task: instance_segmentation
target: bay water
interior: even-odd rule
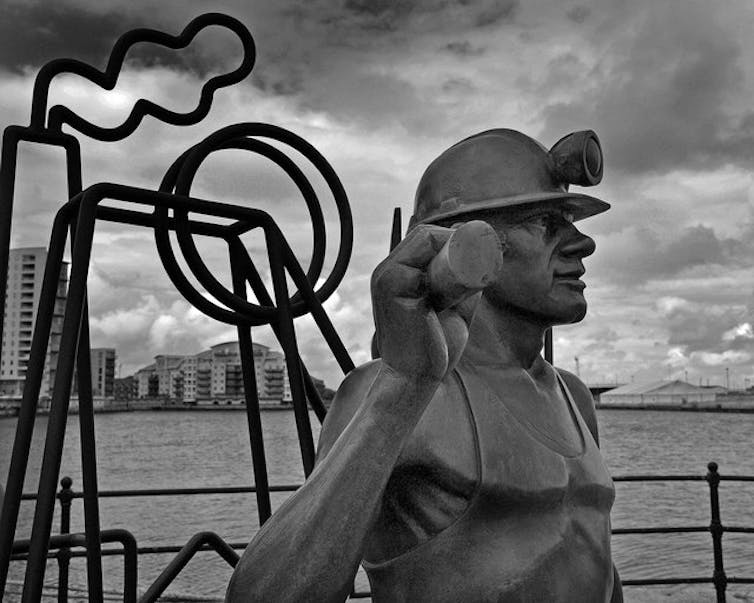
[[[151,411],[102,414],[95,415],[100,490],[242,486],[254,485],[245,415],[242,411]],[[612,475],[706,474],[708,461],[717,461],[722,475],[754,475],[754,414],[599,410],[601,447]],[[132,532],[140,546],[182,545],[197,531],[211,530],[230,542],[247,542],[258,529],[254,494],[106,498],[100,500],[102,528],[123,528]],[[706,526],[710,523],[709,490],[706,482],[616,483],[613,528],[660,526]],[[711,575],[713,555],[710,534],[615,535],[613,539],[614,558],[622,578],[652,578]],[[261,413],[271,484],[300,484],[304,478],[292,411],[269,411]],[[232,570],[213,552],[201,552],[187,566],[167,592],[175,600],[217,600],[222,598]],[[719,489],[723,524],[754,527],[754,483],[722,481]],[[724,535],[724,558],[727,575],[754,578],[754,534]],[[74,490],[81,490],[80,452],[77,416],[69,417],[61,474],[72,477]],[[40,468],[47,417],[37,418],[24,492],[35,492]],[[5,484],[15,431],[16,419],[0,419],[0,478]],[[139,583],[142,590],[150,584],[174,555],[143,555],[139,561]],[[116,556],[104,558],[105,588],[114,601],[122,587],[122,559]],[[72,559],[70,600],[85,600],[85,559]],[[22,502],[16,538],[29,537],[34,502]],[[24,563],[12,562],[8,601],[20,590]],[[79,498],[72,504],[72,531],[83,531],[83,504]],[[57,581],[56,561],[51,560],[45,578],[46,594],[53,598]],[[279,505],[289,493],[273,493],[273,508]],[[54,531],[59,525],[59,507],[55,510]],[[729,595],[736,595],[736,585],[728,586]],[[631,587],[626,587],[626,600],[631,602]],[[312,414],[316,438],[319,424]],[[714,601],[712,586],[706,590]],[[366,589],[363,576],[357,580]],[[281,571],[296,572],[294,566]]]

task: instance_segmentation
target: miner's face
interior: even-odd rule
[[[579,322],[586,314],[586,301],[583,293],[585,286],[582,277],[585,271],[582,259],[593,253],[595,249],[594,240],[581,233],[573,223],[572,217],[567,211],[554,205],[543,204],[529,209],[503,210],[496,213],[490,213],[481,218],[489,222],[498,233],[503,243],[504,255],[503,267],[496,282],[485,291],[485,298],[495,306],[515,312],[546,326]]]

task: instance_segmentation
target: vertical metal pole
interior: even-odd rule
[[[402,222],[401,209],[398,207],[394,208],[389,250],[392,251],[398,244],[402,238]]]
[[[544,358],[548,363],[553,364],[554,360],[553,355],[553,333],[552,328],[548,328],[545,333],[544,344]]]
[[[237,328],[241,359],[247,420],[251,451],[259,521],[261,526],[271,515],[271,505],[265,453],[257,387],[251,330],[249,326],[239,324]],[[238,265],[239,259],[231,242],[229,252],[234,291],[237,296],[246,299],[246,282]]]
[[[8,483],[0,515],[0,601],[4,594],[21,493],[26,466],[26,459],[16,458],[16,450],[20,443],[22,448],[27,438],[30,442],[33,425],[35,408],[28,412],[24,412],[23,404],[19,411],[14,451],[8,477]],[[3,336],[5,308],[13,202],[18,143],[19,139],[16,128],[8,126],[3,133],[2,146],[0,158],[0,347],[2,344]],[[28,455],[28,444],[26,448]]]
[[[61,547],[57,553],[57,557],[59,569],[58,576],[58,603],[67,603],[68,599],[69,573],[69,564],[71,556],[70,547]],[[71,488],[72,484],[72,479],[66,476],[60,481],[61,487],[58,497],[61,507],[61,513],[60,534],[66,534],[70,533],[70,512],[73,493]]]
[[[56,484],[60,469],[75,358],[85,301],[87,276],[94,228],[94,209],[88,206],[86,196],[80,201],[76,238],[73,246],[71,275],[63,325],[55,383],[51,402],[37,499],[22,598],[22,603],[37,603],[41,598],[54,506]],[[90,598],[98,593],[89,593]]]
[[[137,603],[138,577],[138,551],[137,544],[134,538],[130,533],[123,530],[123,537],[121,540],[124,550],[124,603]]]
[[[84,515],[86,546],[88,594],[89,601],[102,601],[103,594],[99,509],[94,415],[91,370],[91,360],[88,315],[88,305],[85,298],[82,315],[77,358],[78,395],[79,403],[79,420],[81,447],[82,473],[82,485],[84,497]]]
[[[717,463],[711,461],[708,465],[708,472],[706,476],[710,490],[710,499],[711,521],[709,528],[712,538],[713,544],[714,566],[713,581],[715,586],[717,598],[717,603],[725,603],[726,599],[725,591],[727,584],[727,578],[724,570],[722,544],[722,538],[724,531],[720,516],[719,497],[718,488],[720,480]]]
[[[37,407],[43,376],[49,337],[68,227],[67,214],[66,210],[61,210],[56,216],[53,226],[38,307],[22,400],[18,418],[2,511],[0,515],[0,599],[4,592],[28,460]]]
[[[277,322],[280,333],[279,337],[285,356],[294,407],[294,411],[305,475],[309,476],[314,468],[315,454],[312,431],[304,389],[301,365],[298,355],[294,325],[290,309],[287,284],[280,239],[276,232],[268,233],[268,251],[278,314]]]
[[[97,469],[91,368],[88,305],[85,288],[77,358],[78,395],[79,401],[79,419],[82,466],[82,485],[84,497],[84,512],[86,545],[88,594],[90,601],[102,601],[103,591]],[[79,146],[71,147],[66,146],[68,190],[69,200],[81,191],[81,160]],[[71,227],[71,243],[75,245],[77,220],[73,220]]]
[[[2,150],[0,157],[0,319],[4,316],[5,308],[5,295],[7,288],[7,282],[11,226],[17,155],[19,139],[17,127],[10,126],[3,131]],[[0,321],[0,345],[3,339],[3,320]],[[0,596],[3,591],[4,580],[0,578]]]

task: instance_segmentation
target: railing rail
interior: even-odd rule
[[[709,488],[710,514],[710,525],[656,526],[612,529],[613,536],[652,534],[710,533],[712,539],[713,571],[711,576],[686,576],[663,578],[623,578],[622,583],[626,587],[695,584],[714,584],[717,603],[726,601],[727,584],[754,584],[754,577],[727,576],[724,568],[723,537],[724,533],[754,534],[754,527],[727,525],[722,524],[718,489],[721,482],[754,482],[754,475],[719,475],[717,463],[710,462],[707,474],[621,475],[612,477],[615,483],[662,482],[706,482]],[[216,551],[232,566],[238,560],[234,551],[243,550],[248,542],[225,542],[213,533],[202,532],[193,536],[186,545],[137,546],[135,552],[139,555],[166,554],[180,554],[140,600],[152,601],[163,592],[192,555],[198,552]],[[258,490],[253,486],[232,486],[228,487],[126,489],[118,490],[100,490],[99,498],[107,498],[234,494],[254,494]],[[68,589],[68,563],[71,558],[87,556],[84,551],[70,549],[68,540],[62,538],[59,550],[49,552],[47,557],[57,559],[59,565],[58,582],[58,600],[65,602]],[[71,490],[72,480],[68,477],[61,479],[61,488],[57,495],[61,508],[60,533],[65,536],[70,531],[70,509],[73,500],[83,498],[85,494]],[[299,484],[268,485],[270,492],[292,492],[300,488]],[[102,556],[125,555],[126,549],[102,549]],[[11,560],[18,561],[26,559],[26,552],[15,552]],[[354,591],[352,598],[365,598],[370,596],[370,592]],[[36,500],[36,493],[24,493],[21,500]],[[135,580],[136,567],[132,563],[134,575],[130,577],[126,568],[126,580]]]
[[[710,462],[707,467],[709,471],[704,475],[693,474],[679,475],[633,475],[613,477],[614,482],[673,482],[706,481],[709,487],[710,523],[705,526],[666,526],[635,528],[617,528],[612,531],[613,535],[685,533],[698,533],[709,532],[712,538],[713,552],[713,573],[711,577],[688,576],[684,577],[641,579],[622,579],[624,586],[691,584],[712,583],[715,587],[717,603],[726,602],[726,588],[728,584],[754,584],[754,577],[728,577],[724,569],[723,550],[723,533],[754,533],[754,527],[726,526],[721,521],[719,494],[719,485],[721,481],[754,482],[754,476],[738,475],[719,475],[717,462]]]

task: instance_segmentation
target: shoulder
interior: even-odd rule
[[[590,391],[584,383],[574,374],[562,369],[557,368],[558,373],[565,383],[573,398],[585,422],[598,445],[599,441],[597,421],[594,401]]]
[[[325,456],[355,414],[380,370],[381,360],[373,360],[357,367],[350,371],[339,386],[328,411],[320,433],[317,454],[318,460]]]

